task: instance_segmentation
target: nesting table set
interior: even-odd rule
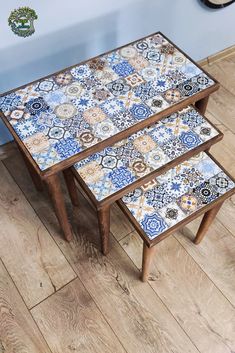
[[[157,243],[200,215],[204,216],[194,242],[199,243],[216,215],[224,200],[235,192],[234,180],[208,152],[211,146],[222,139],[223,134],[204,117],[209,95],[219,88],[219,84],[162,34],[158,32],[92,59],[16,89],[1,96],[0,101],[1,117],[13,136],[23,156],[36,188],[40,191],[43,179],[47,185],[54,204],[56,214],[66,239],[72,241],[72,231],[68,219],[58,173],[63,172],[72,202],[76,207],[79,201],[75,181],[77,180],[97,209],[103,254],[107,254],[109,249],[110,207],[116,201],[144,240],[142,280],[147,281],[152,259],[155,252]]]

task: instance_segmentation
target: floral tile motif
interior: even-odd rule
[[[72,153],[76,154],[95,144],[107,139],[111,134],[116,134],[137,124],[183,100],[213,85],[214,82],[177,49],[160,34],[155,34],[93,59],[28,85],[0,98],[0,108],[21,140],[42,133],[51,140],[48,146],[48,157],[50,153],[50,149],[54,149],[55,138],[58,146],[66,146],[68,138],[73,140],[69,144],[78,147],[70,149],[70,154],[58,153],[57,159],[51,159],[57,163],[61,162]],[[181,130],[185,128],[185,132],[191,134],[178,141],[183,146],[196,145],[200,140],[206,141],[213,132],[205,121],[202,127],[201,116],[193,115],[194,119],[187,115],[181,125],[168,127],[173,132],[178,131],[177,139],[181,134]],[[41,170],[45,170],[46,164],[44,160],[47,154],[43,151],[42,159],[38,158],[36,162]],[[104,119],[109,123],[109,127],[113,127],[110,133],[100,133],[106,129]],[[197,134],[197,139],[190,130],[198,127],[192,132]],[[168,153],[168,158],[172,157],[172,153]],[[33,150],[28,151],[34,156]],[[78,122],[77,127],[75,122],[76,118]],[[62,133],[64,128],[67,134]],[[101,124],[100,128],[96,124]],[[42,165],[38,162],[42,160]]]
[[[140,178],[147,175],[153,171],[158,169],[195,147],[200,145],[204,142],[195,131],[200,125],[196,124],[196,127],[192,128],[188,117],[191,117],[194,122],[196,119],[203,125],[208,122],[191,106],[190,107],[163,119],[148,128],[144,129],[113,145],[82,160],[74,165],[77,171],[99,202],[103,198],[107,197],[120,190],[127,185],[134,182]],[[192,164],[187,161],[181,164],[181,168],[178,166],[174,169],[175,173],[171,170],[161,177],[161,182],[168,183],[167,194],[161,197],[164,204],[166,197],[168,201],[170,194],[179,195],[185,190],[184,185],[188,185],[192,188],[205,181],[201,172],[202,168],[206,168],[204,159],[194,156],[193,163],[198,163],[199,169],[196,171]],[[108,118],[92,127],[95,136],[102,138],[104,134],[110,135],[116,131],[113,129],[112,120]],[[85,173],[81,173],[86,165],[90,165],[91,161],[95,161],[103,171],[101,177],[95,182],[91,182],[89,176]],[[132,116],[130,114],[121,122],[122,114],[116,116],[115,125],[120,131]],[[211,128],[211,134],[214,136],[219,133],[209,124]],[[99,189],[103,187],[102,181],[108,186],[105,192]],[[177,129],[178,138],[175,138],[172,130]],[[179,121],[184,121],[182,128],[178,127]],[[91,138],[89,131],[86,138]],[[212,136],[206,136],[208,141]],[[209,162],[207,162],[207,168],[209,168]],[[189,134],[185,137],[185,133]]]
[[[188,161],[189,167],[176,167],[166,173],[165,180],[161,176],[148,183],[148,188],[144,185],[125,195],[122,199],[131,213],[139,223],[143,230],[150,239],[155,238],[201,208],[211,203],[230,190],[235,188],[235,184],[206,153],[202,152],[198,158],[192,158]],[[194,179],[193,188],[191,183],[185,179],[185,173],[182,173],[182,169],[191,173],[191,180]],[[207,164],[211,165],[209,169],[214,171],[214,173],[208,174]]]

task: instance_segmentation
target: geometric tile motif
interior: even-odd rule
[[[155,213],[154,213],[150,215],[146,215],[145,218],[141,221],[141,225],[143,229],[149,238],[151,239],[155,237],[162,232],[167,229],[167,225],[164,220],[159,214]]]
[[[81,169],[93,159],[99,164],[103,171],[102,177],[93,184],[88,179],[90,177],[83,173],[82,178],[96,198],[100,201],[118,191],[128,184],[132,183],[167,164],[191,149],[193,143],[195,148],[204,142],[194,131],[199,125],[199,118],[195,128],[191,128],[189,122],[189,116],[195,121],[195,115],[200,118],[201,125],[205,124],[206,120],[198,114],[194,108],[188,106],[188,108],[163,119],[150,127],[133,134],[129,137],[82,160],[74,166],[79,174]],[[79,132],[76,134],[82,149],[85,144],[88,146],[94,144],[95,135],[100,140],[105,136],[111,136],[117,129],[121,130],[129,126],[131,118],[130,112],[123,120],[122,115],[120,111],[116,116],[116,120],[113,120],[114,125],[113,127],[111,117],[91,126],[84,134],[85,140],[81,142],[81,136]],[[177,195],[183,192],[185,186],[192,188],[206,180],[202,177],[201,168],[204,159],[198,157],[194,157],[199,164],[200,170],[195,170],[187,161],[181,164],[182,168],[177,167],[175,174],[169,177],[175,177],[175,184],[168,185],[168,191]],[[185,133],[193,135],[193,141],[186,142]],[[117,177],[121,179],[120,184],[112,175],[111,171],[115,174],[115,167],[118,171]],[[105,192],[102,192],[102,180],[108,185]],[[123,177],[124,169],[129,183],[122,181]],[[187,114],[187,122],[180,123]],[[161,179],[164,183],[164,176],[160,176]],[[211,136],[206,136],[207,141]],[[106,179],[102,179],[104,173]],[[219,133],[214,129],[215,134]],[[174,135],[179,136],[174,139]],[[178,174],[181,173],[180,180]],[[98,114],[99,119],[102,116]],[[177,134],[173,134],[176,130]]]
[[[124,196],[122,200],[150,239],[153,239],[172,227],[199,209],[212,202],[230,190],[235,188],[235,184],[205,152],[201,152],[199,158],[192,158],[188,161],[191,167],[182,172],[183,168],[178,166],[169,170],[166,174],[165,178],[157,177],[148,183],[147,190],[144,185]],[[187,170],[189,173],[192,183],[186,181]],[[207,163],[209,166],[210,174],[206,167]],[[158,185],[154,184],[154,181],[157,181]],[[149,208],[142,206],[147,204]],[[202,162],[204,169],[201,168]],[[137,217],[140,213],[141,217]],[[214,171],[213,175],[210,173]]]
[[[89,60],[85,63],[76,65],[61,72],[50,76],[0,97],[0,107],[21,140],[38,133],[42,133],[46,136],[53,136],[52,140],[48,147],[48,154],[56,148],[60,151],[55,163],[61,162],[70,156],[86,149],[92,144],[96,144],[125,129],[129,128],[187,98],[213,85],[214,82],[160,34],[155,34],[94,59]],[[185,117],[184,126],[190,121],[189,130],[199,127],[194,133],[198,136],[185,136],[186,145],[192,147],[201,140],[206,141],[216,131],[207,126],[201,126],[200,118],[193,113],[195,122],[189,117]],[[35,160],[41,170],[45,170],[46,163],[44,163],[45,153],[43,152],[42,159]],[[90,140],[92,136],[87,133],[88,129],[93,136],[93,140],[89,143],[80,143],[80,136],[84,136]],[[70,144],[68,154],[62,147]],[[168,158],[173,158],[173,153],[168,152]],[[62,134],[65,124],[66,133]],[[46,115],[48,122],[44,123]],[[75,129],[77,119],[79,123]],[[179,130],[177,137],[181,134]],[[29,153],[34,154],[30,149]],[[68,122],[72,120],[72,125]]]
[[[208,180],[209,184],[213,186],[216,191],[221,195],[225,193],[233,187],[233,181],[223,172],[221,172],[216,175],[212,177]]]

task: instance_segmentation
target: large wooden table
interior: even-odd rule
[[[193,103],[204,114],[209,95],[219,88],[219,84],[209,74],[205,72],[191,59],[162,34],[158,32],[96,57],[6,93],[0,96],[1,117],[12,134],[22,153],[36,187],[40,189],[40,181],[44,180],[48,186],[61,227],[67,240],[72,240],[72,232],[68,219],[58,174],[63,171],[68,183],[70,176],[68,168],[75,163],[106,147],[115,143],[135,132],[153,124],[160,119],[181,109]]]

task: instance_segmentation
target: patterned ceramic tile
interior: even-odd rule
[[[0,107],[20,139],[24,142],[28,137],[42,133],[49,139],[49,143],[42,152],[42,158],[37,154],[36,162],[41,170],[46,169],[45,156],[50,156],[50,150],[55,148],[58,154],[57,158],[51,159],[49,165],[54,160],[55,164],[88,148],[91,144],[95,144],[136,124],[180,101],[185,99],[214,84],[212,80],[208,77],[177,49],[160,34],[156,34],[86,62],[25,87],[7,95],[0,97]],[[184,149],[206,140],[211,132],[206,123],[203,127],[198,116],[194,121],[186,115],[185,122],[168,128],[180,135],[189,120],[193,128],[197,126],[196,135],[189,131],[187,136],[187,127],[183,138],[171,143],[170,149],[175,143],[180,154]],[[89,143],[81,143],[81,135],[89,140],[93,137]],[[29,151],[34,157],[35,153],[28,144]],[[75,120],[78,121],[79,128],[75,128]],[[172,153],[168,152],[168,157],[173,158]],[[56,137],[57,141],[56,148],[54,145]],[[52,129],[48,133],[48,126]],[[65,128],[67,133],[62,133]],[[65,152],[66,147],[69,151]]]
[[[109,196],[133,182],[159,168],[190,150],[200,145],[204,142],[195,131],[200,127],[199,123],[192,128],[196,124],[191,124],[189,117],[194,121],[200,121],[201,126],[208,122],[192,107],[189,107],[181,111],[163,119],[152,126],[148,128],[144,129],[117,143],[112,146],[90,156],[75,165],[76,170],[81,176],[96,198],[100,201],[104,198]],[[182,175],[180,181],[178,176],[172,179],[172,184],[169,183],[168,189],[176,195],[182,192],[182,187],[184,183],[193,187],[200,181],[205,181],[200,179],[201,174],[189,169],[187,163],[185,162],[186,171],[181,170]],[[95,160],[103,172],[101,178],[94,183],[90,181],[90,177],[83,172],[85,165],[92,169]],[[95,134],[101,137],[105,134],[111,134],[113,130],[113,126],[105,123],[108,121],[111,125],[111,120],[107,119],[95,125],[97,129],[101,129],[101,133],[96,132]],[[204,135],[207,140],[219,133],[209,124],[211,135]],[[198,158],[199,172],[206,162]],[[102,192],[102,185],[101,181],[107,185],[106,192]],[[126,116],[125,123],[127,124],[130,116]],[[174,137],[174,130],[177,130],[177,138]],[[106,129],[102,132],[101,125]],[[119,119],[118,128],[121,128]],[[96,174],[96,169],[93,169],[93,173]],[[184,122],[180,126],[179,121]]]
[[[176,167],[166,173],[163,179],[162,175],[149,182],[147,188],[144,185],[124,196],[122,199],[132,214],[140,224],[147,236],[152,240],[163,232],[169,229],[192,213],[215,200],[219,197],[235,187],[234,183],[218,166],[206,153],[202,152],[200,156],[192,158],[187,161],[187,167],[184,162],[182,167]],[[210,173],[208,173],[207,164],[209,167]]]

